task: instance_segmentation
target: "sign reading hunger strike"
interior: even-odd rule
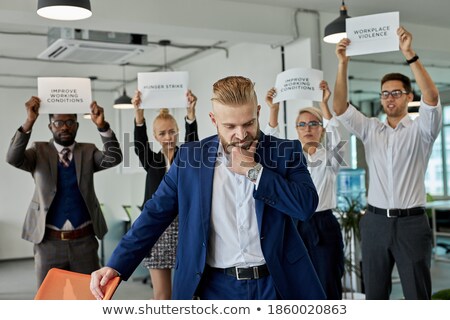
[[[37,79],[38,85],[38,96],[41,101],[39,112],[42,113],[55,113],[59,114],[76,113],[82,114],[86,113],[90,113],[90,105],[92,101],[91,82],[89,78],[52,77],[40,77]]]
[[[287,100],[293,100],[297,99],[306,100],[321,101],[323,93],[320,87],[320,83],[323,79],[323,71],[314,69],[304,68],[295,68],[282,72],[277,75],[275,87],[277,91],[277,93],[273,100],[274,103]]]
[[[397,30],[399,26],[399,12],[392,12],[388,13],[377,14],[346,19],[346,24],[347,36],[351,42],[346,51],[348,57],[349,56],[394,51],[399,50],[399,41],[397,33]]]
[[[183,108],[187,107],[187,100],[186,93],[188,90],[189,77],[188,72],[156,72],[138,73],[138,89],[141,93],[141,108],[145,109],[174,108]]]

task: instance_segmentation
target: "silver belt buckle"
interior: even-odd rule
[[[254,280],[255,279],[259,279],[259,273],[258,266],[254,266],[253,269]]]
[[[387,211],[387,217],[390,218],[397,218],[397,216],[391,216],[390,213],[390,209],[386,209]]]
[[[239,272],[240,267],[239,269],[239,267],[235,267],[236,277],[237,280],[251,280],[251,278],[249,277],[240,277]]]

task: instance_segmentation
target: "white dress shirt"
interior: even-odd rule
[[[440,100],[436,107],[428,106],[421,99],[418,117],[412,120],[408,114],[401,120],[395,129],[388,125],[387,120],[383,122],[376,118],[368,118],[351,105],[338,119],[347,129],[364,143],[366,159],[369,170],[369,180],[368,203],[376,207],[387,209],[393,209],[398,208],[403,209],[421,206],[425,206],[426,201],[424,179],[433,144],[440,132],[442,124],[442,110]]]
[[[255,200],[253,197],[253,192],[255,185],[243,175],[236,174],[227,168],[228,161],[227,156],[223,150],[223,146],[219,142],[218,154],[214,173],[212,198],[211,219],[211,228],[209,236],[209,241],[207,259],[207,264],[212,267],[225,268],[236,266],[241,267],[257,266],[265,263],[261,247],[255,208]],[[263,173],[261,170],[259,176]]]
[[[336,177],[339,171],[340,166],[336,158],[331,155],[332,148],[340,142],[340,135],[338,131],[339,122],[334,118],[328,120],[323,118],[323,125],[327,134],[327,138],[333,138],[329,142],[330,147],[326,148],[324,144],[315,150],[317,151],[311,155],[304,152],[304,154],[307,159],[307,166],[319,197],[319,202],[316,211],[332,210],[336,208]],[[263,133],[277,137],[279,136],[279,127],[272,128],[268,123]]]

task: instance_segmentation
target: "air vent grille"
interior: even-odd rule
[[[91,63],[108,64],[122,64],[127,62],[133,57],[143,53],[151,47],[147,46],[128,44],[109,43],[72,39],[59,39],[54,42],[43,52],[37,57],[40,59],[58,61],[65,61]]]

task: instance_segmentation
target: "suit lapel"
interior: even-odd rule
[[[270,160],[270,154],[265,154],[270,151],[269,145],[270,145],[268,139],[271,137],[264,135],[261,130],[259,140],[256,151],[255,160],[260,163],[264,167],[268,167],[266,162]],[[255,199],[255,207],[258,225],[259,230],[261,234],[261,231],[263,218],[264,208],[264,202],[260,200]]]
[[[82,165],[82,160],[81,162],[82,156],[82,150],[80,149],[78,144],[76,142],[73,153],[73,157],[72,161],[75,161],[75,165],[77,177],[78,184],[80,184],[81,175]]]
[[[201,168],[200,173],[200,183],[206,188],[202,188],[202,194],[200,195],[201,199],[201,215],[204,233],[206,238],[208,236],[210,223],[212,201],[213,183],[215,164],[217,156],[218,144],[218,137],[204,144],[201,150],[201,159],[202,163],[200,164]]]
[[[55,186],[57,185],[57,167],[59,160],[59,156],[53,141],[53,138],[49,143],[49,149],[50,151],[48,155],[49,160],[49,164],[52,177],[52,180]]]

